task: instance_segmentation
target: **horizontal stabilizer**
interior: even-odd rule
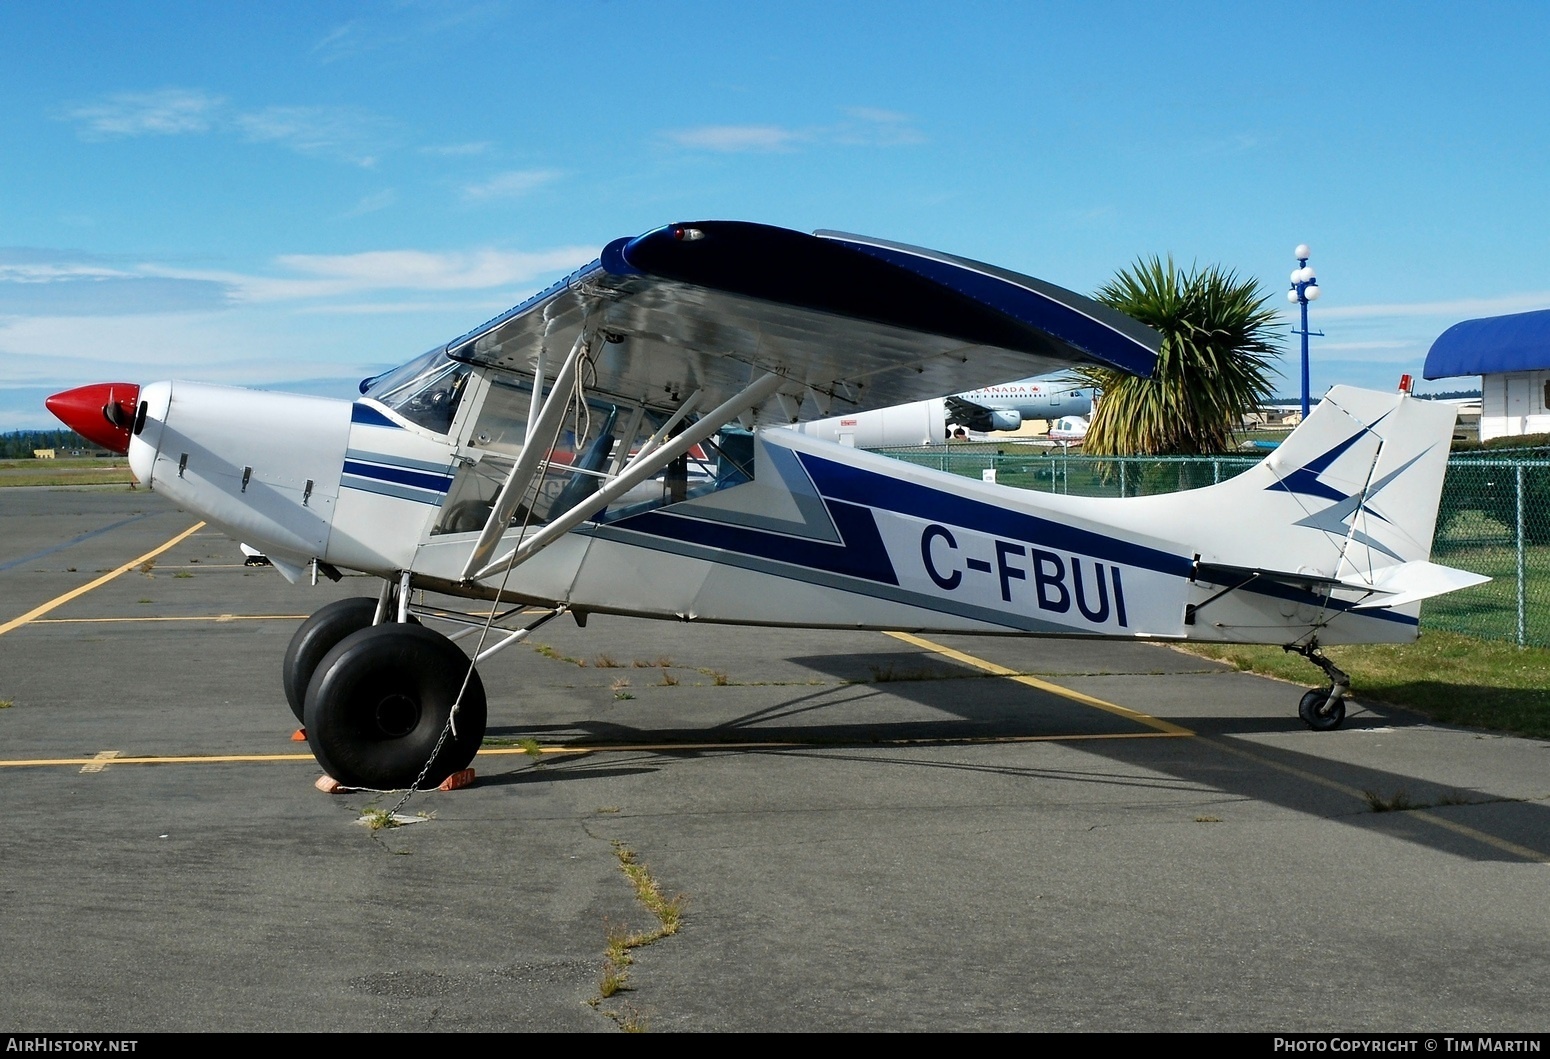
[[[1296,572],[1201,562],[1197,560],[1193,567],[1191,579],[1217,585],[1241,587],[1254,580],[1261,580],[1294,586],[1310,591],[1319,588],[1346,587],[1348,583],[1334,577],[1305,571]]]
[[[1490,577],[1417,559],[1380,570],[1370,584],[1348,580],[1343,583],[1354,588],[1368,588],[1382,594],[1377,598],[1357,604],[1353,609],[1368,609],[1397,606],[1491,581]]]
[[[1356,577],[1338,578],[1309,571],[1284,571],[1198,562],[1194,565],[1193,578],[1198,581],[1240,589],[1255,581],[1266,581],[1292,586],[1311,592],[1340,590],[1377,594],[1375,598],[1353,605],[1353,609],[1372,609],[1398,606],[1490,581],[1489,577],[1421,560],[1394,565],[1380,570],[1369,580]]]

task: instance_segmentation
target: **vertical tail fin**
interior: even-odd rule
[[[1402,394],[1388,394],[1339,386],[1332,389],[1312,414],[1265,463],[1276,481],[1272,487],[1295,499],[1306,512],[1294,525],[1318,531],[1339,549],[1340,563],[1331,574],[1364,573],[1399,563],[1429,558],[1456,412],[1452,406],[1414,399]]]
[[[1268,544],[1280,575],[1305,574],[1376,594],[1365,606],[1394,606],[1490,579],[1429,563],[1456,411],[1450,405],[1336,385],[1309,416],[1264,462],[1225,485],[1235,490],[1234,503],[1246,509],[1249,536],[1231,535],[1244,550],[1214,561],[1242,563],[1245,555],[1256,554],[1262,567]]]

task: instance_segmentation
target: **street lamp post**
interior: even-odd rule
[[[1287,293],[1288,301],[1301,305],[1301,328],[1292,332],[1301,335],[1301,416],[1306,420],[1310,408],[1308,303],[1318,298],[1320,293],[1314,270],[1308,263],[1310,248],[1304,243],[1295,248],[1294,254],[1298,261],[1298,268],[1291,273],[1291,287]]]

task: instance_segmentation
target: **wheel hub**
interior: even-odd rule
[[[401,693],[392,693],[385,696],[378,702],[375,712],[375,721],[380,732],[385,736],[391,738],[401,738],[411,733],[418,724],[420,716],[420,703],[415,699]]]

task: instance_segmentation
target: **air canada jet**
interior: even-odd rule
[[[138,481],[260,551],[291,581],[353,569],[381,578],[378,594],[326,604],[299,626],[279,667],[282,687],[324,771],[345,786],[383,789],[435,785],[469,766],[485,732],[486,694],[477,663],[563,614],[583,625],[593,612],[732,624],[1284,645],[1322,668],[1329,683],[1302,696],[1298,713],[1315,730],[1340,725],[1349,681],[1321,651],[1326,645],[1414,640],[1422,599],[1484,580],[1428,560],[1455,412],[1452,406],[1338,385],[1264,462],[1226,482],[1186,493],[1114,499],[1035,492],[953,475],[779,428],[1091,364],[1148,376],[1159,354],[1160,336],[1123,315],[1057,286],[962,257],[840,232],[803,233],[739,221],[677,223],[607,244],[596,260],[513,308],[372,381],[351,401],[174,381],[96,384],[52,396],[47,404],[67,425],[127,457]]]
[[[1064,416],[1088,416],[1092,411],[1093,389],[1055,375],[1031,378],[956,394],[946,400],[950,422],[978,432],[1015,431],[1026,421],[1035,419],[1056,420]]]

